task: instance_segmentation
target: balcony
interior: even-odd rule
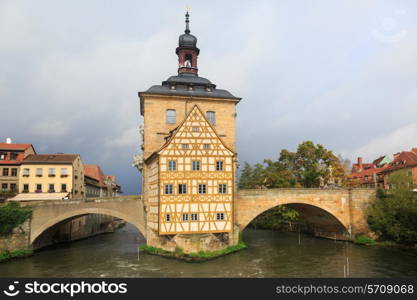
[[[57,175],[53,174],[49,174],[48,177],[55,177]]]
[[[61,174],[60,176],[61,178],[66,177],[68,177],[68,174]]]

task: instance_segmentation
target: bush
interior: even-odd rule
[[[32,212],[30,208],[26,207],[20,207],[19,203],[13,202],[8,203],[8,204],[0,206],[0,236],[5,236],[11,234],[13,231],[13,229],[25,222],[29,218],[31,217]]]
[[[354,242],[355,244],[364,245],[371,245],[375,244],[375,241],[372,239],[364,235],[358,235],[357,237],[356,235]]]
[[[394,241],[396,243],[412,245],[417,243],[417,197],[413,192],[403,189],[398,189],[388,193],[379,193],[375,203],[368,209],[368,215],[367,220],[370,227],[382,240]]]

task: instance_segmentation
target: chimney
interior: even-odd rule
[[[6,144],[11,144],[12,142],[11,138],[6,138]]]
[[[361,171],[363,166],[363,162],[362,157],[358,157],[358,161],[357,166],[358,164],[358,170],[360,170]]]

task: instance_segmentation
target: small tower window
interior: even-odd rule
[[[167,109],[166,112],[166,123],[169,124],[175,124],[176,122],[176,110],[172,109]]]
[[[170,222],[171,221],[171,217],[169,213],[167,213],[166,216],[166,222]]]
[[[212,125],[216,125],[216,115],[214,111],[207,111],[207,114],[206,115],[208,120]]]
[[[185,67],[190,68],[192,67],[192,55],[190,54],[186,54],[185,57]]]

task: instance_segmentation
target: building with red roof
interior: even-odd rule
[[[390,176],[396,173],[403,172],[410,177],[409,183],[412,184],[412,188],[415,189],[417,188],[417,148],[412,148],[411,151],[404,151],[394,154],[394,158],[392,162],[381,172],[384,178],[384,188],[387,189],[394,188],[393,184],[390,181]]]
[[[12,143],[11,139],[7,138],[5,143],[0,143],[0,183],[1,193],[17,193],[19,185],[19,177],[21,164],[24,159],[28,156],[32,154],[37,154],[32,144],[22,144]]]

